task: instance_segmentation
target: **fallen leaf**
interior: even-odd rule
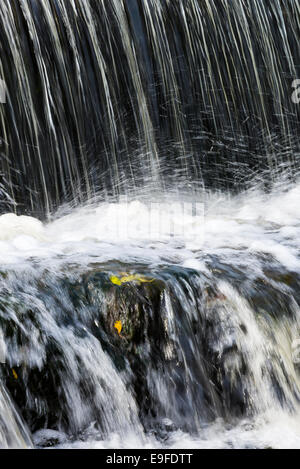
[[[122,329],[122,325],[121,321],[116,321],[114,325],[114,326],[117,330],[119,335],[120,335]]]
[[[111,275],[110,280],[112,283],[120,286],[122,284],[121,280],[117,277],[116,276],[112,276]]]
[[[137,274],[130,275],[126,274],[125,274],[120,278],[116,276],[111,276],[110,279],[112,283],[117,285],[120,286],[124,283],[136,282],[139,283],[150,283],[154,281],[154,279],[148,279],[144,277]]]

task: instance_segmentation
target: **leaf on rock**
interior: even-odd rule
[[[130,275],[126,274],[125,274],[120,278],[116,276],[112,276],[110,277],[110,281],[114,284],[120,286],[125,283],[136,282],[140,284],[143,283],[150,283],[154,281],[154,279],[148,279],[144,277],[137,274]]]
[[[110,280],[112,283],[120,286],[122,284],[121,280],[117,277],[116,276],[112,276],[111,275]]]
[[[122,329],[122,325],[121,321],[117,321],[114,323],[114,327],[117,329],[119,336],[120,334]]]

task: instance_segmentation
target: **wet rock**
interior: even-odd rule
[[[45,448],[49,448],[54,446],[58,446],[60,444],[66,443],[68,440],[67,435],[64,434],[64,433],[48,429],[44,429],[36,432],[33,437],[33,440],[36,447]]]
[[[112,418],[114,406],[120,411],[133,404],[122,403],[122,397],[116,394],[106,410],[107,397],[114,392],[109,375],[105,374],[104,363],[112,367],[109,374],[120,378],[119,384],[129,391],[144,429],[162,435],[168,432],[161,422],[172,421],[172,427],[197,433],[200,424],[221,417],[230,419],[254,412],[251,394],[256,392],[253,362],[256,353],[249,347],[258,326],[269,341],[277,346],[275,321],[291,320],[289,297],[286,290],[278,289],[273,297],[274,314],[266,314],[263,295],[271,295],[276,285],[272,283],[264,290],[267,284],[259,279],[252,280],[249,289],[249,279],[236,269],[227,277],[228,269],[218,263],[218,273],[211,277],[186,268],[170,267],[154,271],[112,270],[96,267],[86,273],[66,272],[54,275],[50,272],[23,280],[21,275],[8,274],[0,289],[0,324],[5,345],[5,362],[1,366],[3,378],[11,395],[32,432],[45,428],[78,436],[93,422],[102,435],[115,425]],[[292,380],[284,362],[279,365],[279,357],[270,349],[271,361],[266,354],[259,365],[280,403],[287,403],[286,389],[291,387]],[[127,279],[122,282],[113,282],[111,277]],[[115,326],[118,320],[122,326],[118,331]],[[56,444],[56,439],[50,439],[47,444]],[[78,402],[79,416],[74,402]]]

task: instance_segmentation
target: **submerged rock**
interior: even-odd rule
[[[38,431],[34,434],[33,439],[35,446],[43,448],[47,448],[55,446],[59,446],[57,445],[65,443],[68,441],[67,435],[61,432],[56,431],[48,429],[44,429]]]

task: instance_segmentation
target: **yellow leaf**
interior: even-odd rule
[[[110,280],[112,283],[120,286],[122,284],[121,280],[117,277],[116,276],[112,276],[111,275]]]
[[[127,283],[132,282],[138,279],[136,277],[138,276],[133,275],[129,275],[127,276],[123,276],[121,279],[121,283]]]
[[[131,275],[124,273],[121,274],[124,275],[120,278],[116,276],[111,276],[110,279],[113,284],[120,286],[125,283],[135,282],[140,283],[150,283],[154,281],[154,279],[148,279],[144,277],[137,274],[133,274]]]
[[[122,329],[122,325],[121,321],[116,321],[114,325],[115,329],[116,328],[118,332],[118,334],[120,334]]]
[[[150,283],[154,282],[154,279],[148,279],[144,277],[140,277],[138,278],[141,283]]]
[[[17,380],[18,378],[18,376],[15,370],[12,368],[12,373],[15,379]]]

